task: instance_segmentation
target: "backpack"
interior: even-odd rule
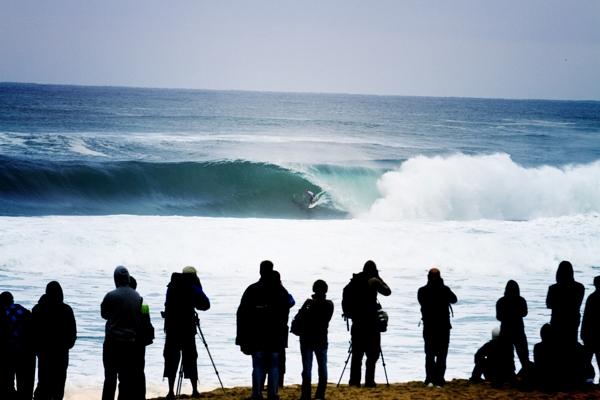
[[[356,278],[354,276],[343,289],[342,304],[343,317],[352,319],[357,310],[359,301],[360,291],[359,285]]]
[[[308,311],[312,304],[312,300],[308,299],[304,304],[293,319],[290,326],[290,332],[297,336],[301,336],[305,334],[310,326]]]
[[[141,311],[142,315],[139,335],[139,339],[141,343],[145,346],[152,344],[155,337],[155,333],[154,328],[151,322],[149,306],[143,302],[143,298],[141,301]]]

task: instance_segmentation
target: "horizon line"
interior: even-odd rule
[[[19,85],[42,86],[66,86],[79,87],[102,88],[115,88],[138,89],[161,90],[203,91],[210,92],[236,92],[255,93],[278,94],[317,95],[333,95],[356,96],[383,97],[427,98],[454,99],[491,100],[524,101],[590,102],[600,102],[600,99],[574,99],[552,98],[501,97],[487,97],[450,95],[446,96],[432,95],[398,94],[383,94],[348,92],[331,92],[301,91],[271,90],[239,89],[220,89],[156,86],[119,85],[109,84],[90,84],[68,83],[48,83],[17,81],[0,81],[0,85]]]

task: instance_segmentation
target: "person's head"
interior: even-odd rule
[[[8,307],[14,303],[14,299],[12,294],[10,292],[6,291],[1,293],[0,294],[0,307],[4,308]]]
[[[187,266],[183,268],[182,271],[183,274],[189,274],[197,276],[197,271],[195,267],[191,266]]]
[[[506,285],[505,292],[504,294],[507,296],[520,296],[520,290],[519,286],[517,282],[513,280],[509,280]]]
[[[319,279],[314,282],[313,285],[312,289],[316,296],[325,296],[328,290],[328,287],[327,283],[323,280]]]
[[[281,276],[278,270],[273,270],[271,274],[271,276],[273,283],[277,284],[281,284]]]
[[[594,279],[594,285],[596,289],[600,289],[600,276],[596,276]]]
[[[574,275],[573,268],[572,264],[568,261],[561,261],[558,267],[556,274],[556,279],[557,283],[568,283],[574,281]]]
[[[553,332],[552,326],[548,323],[546,323],[541,327],[540,332],[540,336],[543,342],[551,341],[552,340]]]
[[[376,277],[378,274],[378,270],[376,265],[374,261],[370,260],[369,260],[367,261],[366,261],[363,267],[363,273],[369,277]]]
[[[130,276],[128,271],[126,267],[122,266],[118,266],[115,268],[114,275],[114,280],[116,287],[118,287],[129,286],[130,282]]]
[[[428,271],[428,274],[427,278],[429,283],[436,283],[441,281],[441,275],[440,271],[437,267],[433,267]]]
[[[61,285],[56,281],[52,281],[47,284],[45,293],[46,295],[46,299],[51,302],[58,303],[62,303],[64,298],[63,297],[63,291]]]
[[[261,277],[266,277],[273,272],[274,267],[273,263],[269,260],[265,260],[260,263],[260,273]]]
[[[491,332],[492,338],[492,339],[496,339],[499,338],[501,330],[500,327],[497,326],[493,328]]]

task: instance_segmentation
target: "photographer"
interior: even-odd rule
[[[193,389],[192,397],[198,397],[199,393],[197,389],[198,376],[197,367],[197,353],[195,340],[196,330],[196,309],[204,311],[210,309],[210,302],[203,290],[195,268],[191,266],[186,266],[181,273],[173,273],[167,290],[164,316],[166,337],[164,351],[165,366],[163,376],[168,378],[169,391],[166,397],[167,400],[175,398],[174,390],[175,378],[181,357],[184,376],[190,380]]]
[[[379,325],[379,311],[381,307],[377,300],[378,293],[388,297],[391,293],[391,289],[380,277],[375,262],[369,260],[364,264],[363,271],[354,275],[351,281],[344,290],[342,305],[345,317],[352,319],[351,337],[352,343],[352,356],[349,385],[360,387],[362,362],[363,356],[366,355],[365,378],[365,387],[375,387],[375,366],[381,352],[381,329]]]

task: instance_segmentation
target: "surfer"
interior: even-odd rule
[[[324,191],[322,191],[316,194],[310,190],[306,190],[306,194],[308,198],[308,208],[311,209],[317,206],[318,205],[321,198],[324,193]]]

